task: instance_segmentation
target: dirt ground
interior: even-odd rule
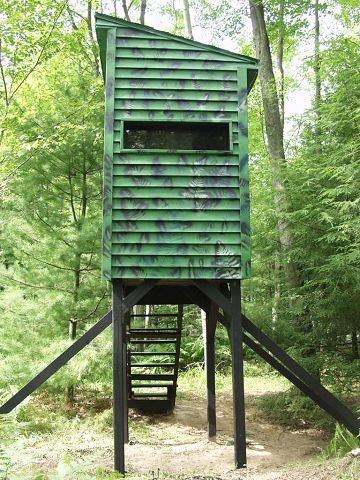
[[[277,382],[247,379],[249,386],[246,397],[247,469],[234,470],[233,424],[231,390],[223,389],[217,398],[217,436],[215,441],[207,441],[206,403],[203,390],[196,396],[193,389],[190,395],[179,395],[173,414],[145,416],[138,412],[130,410],[130,442],[126,447],[126,479],[157,480],[169,479],[179,480],[360,480],[360,459],[354,461],[349,457],[333,460],[325,460],[318,455],[328,440],[321,431],[307,429],[294,431],[272,423],[258,413],[256,405],[260,395],[268,391],[274,394],[284,389],[284,385]],[[15,476],[8,475],[7,479],[24,480],[46,478],[79,480],[114,478],[110,475],[99,476],[95,473],[98,469],[110,473],[113,469],[113,442],[111,424],[112,412],[109,404],[103,412],[107,419],[105,429],[97,429],[83,417],[75,419],[72,423],[64,423],[61,431],[43,435],[31,435],[19,445],[14,443],[13,450],[7,453],[13,459]],[[44,472],[51,477],[34,476],[35,471]]]
[[[246,397],[247,443],[247,452],[248,466],[247,470],[234,470],[234,457],[231,397],[223,394],[217,401],[217,441],[207,441],[206,404],[204,400],[178,400],[174,411],[171,415],[150,417],[153,424],[145,443],[134,438],[126,448],[127,463],[132,471],[147,473],[154,471],[157,476],[162,473],[190,476],[190,478],[259,479],[263,480],[313,478],[320,480],[321,477],[301,477],[289,474],[289,464],[306,462],[320,452],[326,441],[321,432],[313,430],[291,431],[259,419],[255,408],[256,396]],[[285,477],[280,471],[286,466]]]

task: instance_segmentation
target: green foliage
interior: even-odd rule
[[[258,407],[261,412],[271,421],[295,428],[307,428],[311,426],[316,428],[329,429],[333,426],[334,421],[309,398],[300,393],[296,389],[291,389],[287,391],[275,394],[264,395],[259,401]]]
[[[13,108],[18,96],[22,94],[22,90],[31,78],[32,74],[43,64],[52,57],[57,50],[61,41],[64,24],[64,14],[65,3],[61,0],[44,0],[40,2],[35,0],[14,2],[6,0],[0,0],[0,6],[1,16],[0,20],[1,36],[0,50],[1,54],[1,76],[0,103],[1,107],[0,128],[0,147],[7,128],[11,129],[14,112]]]
[[[356,437],[343,427],[336,423],[336,428],[333,436],[331,440],[327,446],[324,450],[324,455],[327,457],[336,457],[340,458],[342,457],[352,450],[358,448],[359,444],[359,437]]]
[[[96,471],[95,476],[96,474],[95,480],[115,480],[123,478],[127,478],[124,475],[120,474],[117,472],[109,472],[104,469],[100,468],[99,467]]]
[[[265,362],[256,358],[249,361],[245,360],[244,365],[244,375],[247,377],[255,377],[259,378],[264,377],[275,377],[279,375],[277,371],[276,371]]]
[[[255,89],[249,98],[249,120],[251,163],[252,241],[253,278],[244,284],[245,313],[260,325],[297,360],[340,394],[357,388],[358,355],[351,342],[359,333],[359,222],[359,136],[357,119],[359,115],[359,49],[355,32],[356,18],[359,12],[357,8],[347,17],[340,15],[335,20],[345,27],[326,42],[321,38],[321,62],[322,98],[319,116],[313,107],[303,115],[292,119],[298,126],[296,137],[290,137],[287,122],[285,128],[287,162],[283,169],[287,203],[285,220],[290,228],[292,239],[291,248],[286,251],[279,246],[277,216],[274,206],[273,179],[264,138],[261,98]],[[304,15],[305,2],[285,2],[284,30],[285,54],[284,61],[285,81],[299,81],[293,76],[292,65],[288,61],[298,59],[297,47],[309,32],[313,19],[308,15]],[[266,2],[265,9],[274,61],[278,51],[281,22],[279,16],[280,2]],[[285,272],[290,261],[296,265],[300,285],[295,289],[289,288]],[[335,22],[329,1],[321,4],[320,30],[324,33],[326,22]],[[301,69],[311,82],[312,59],[303,63]],[[314,131],[318,126],[321,132],[320,146]],[[301,102],[301,92],[291,100]]]
[[[244,15],[246,12],[245,5],[242,5],[241,2],[235,3],[229,0],[223,0],[220,2],[215,2],[207,0],[193,0],[194,10],[199,17],[202,27],[210,29],[215,42],[220,44],[225,39],[232,39],[237,40],[240,31],[244,23]],[[221,28],[214,28],[214,25],[221,25]]]
[[[79,336],[109,309],[109,287],[100,281],[101,227],[103,87],[95,44],[86,16],[87,2],[68,2],[35,0],[11,2],[0,0],[1,62],[4,74],[1,81],[0,168],[0,390],[8,398],[70,344],[68,337],[69,319],[77,320]],[[321,45],[322,99],[318,116],[314,109],[290,119],[297,132],[292,136],[288,114],[285,123],[287,161],[284,169],[287,209],[286,219],[292,232],[293,245],[286,253],[279,245],[278,215],[275,209],[273,177],[265,137],[261,91],[257,84],[249,98],[253,278],[243,284],[244,312],[302,364],[319,375],[322,381],[338,394],[355,395],[358,390],[359,359],[350,343],[360,333],[360,200],[360,130],[360,84],[358,39],[355,32],[360,13],[357,2],[347,0],[340,2],[323,2],[321,6],[321,31],[325,32],[327,24],[337,26]],[[111,411],[95,401],[82,404],[86,385],[107,401],[111,390],[111,333],[110,328],[45,384],[35,401],[20,408],[16,415],[1,417],[0,476],[9,476],[13,469],[11,457],[3,448],[33,432],[45,436],[57,431],[64,421],[93,422],[97,430],[109,432],[112,421]],[[284,18],[280,14],[280,1],[264,2],[272,52],[277,55],[281,35],[284,40],[285,102],[297,100],[292,93],[305,76],[310,89],[312,61],[298,54],[313,41],[310,2],[285,2]],[[197,10],[196,17],[218,43],[231,37],[237,40],[244,54],[254,55],[242,7],[230,2],[195,0],[191,6]],[[181,348],[181,368],[185,372],[179,381],[183,396],[194,399],[194,392],[205,393],[203,343],[199,308],[185,307],[183,338]],[[292,390],[263,398],[261,407],[268,417],[292,425],[313,425],[329,428],[333,425],[310,400]],[[218,326],[216,336],[217,387],[230,389],[229,370],[231,359],[226,330]],[[86,466],[74,458],[65,457],[60,462],[63,472],[59,478],[117,478],[114,474],[99,470],[87,477]],[[245,348],[245,374],[261,376],[263,382],[273,372]],[[354,440],[338,427],[328,453],[343,452]],[[285,269],[291,260],[297,264],[301,282],[296,289],[288,288]],[[167,28],[180,34],[183,27],[181,12],[168,3],[164,9],[167,15],[178,17],[178,23]],[[139,438],[148,432],[147,422],[133,421],[130,426]],[[68,386],[75,386],[75,405],[66,405],[64,393]],[[45,398],[49,395],[57,399],[50,413]],[[139,2],[134,2],[133,21],[137,19]],[[79,403],[83,409],[83,418],[76,418]],[[38,471],[37,478],[54,478]],[[320,142],[314,132],[320,126]],[[38,406],[42,394],[44,402],[43,409]]]
[[[54,412],[49,412],[48,405],[38,402],[20,406],[16,416],[16,421],[24,425],[22,432],[25,436],[33,434],[42,434],[51,433],[59,429],[66,417],[61,410],[57,408]]]
[[[14,465],[14,461],[8,448],[12,446],[10,445],[16,444],[24,433],[27,426],[24,422],[21,422],[17,419],[15,411],[8,414],[0,416],[0,477],[2,480],[6,480],[10,479],[10,475],[13,470]],[[5,397],[1,394],[0,399],[1,404],[5,401]]]
[[[102,160],[102,81],[94,68],[94,43],[84,22],[74,29],[64,28],[68,20],[65,2],[41,2],[33,1],[12,10],[4,10],[5,16],[0,19],[2,27],[6,27],[6,33],[2,39],[2,59],[7,59],[4,81],[15,86],[21,83],[6,112],[6,133],[1,144],[2,161],[0,168],[2,195],[0,230],[0,310],[2,314],[0,356],[4,360],[0,365],[0,388],[9,392],[21,386],[67,346],[69,321],[77,321],[77,333],[80,334],[107,311],[107,286],[100,281]],[[84,355],[76,359],[46,385],[54,391],[60,391],[97,375],[99,368],[110,361],[106,335],[100,342],[101,353],[92,345]],[[41,50],[41,59],[32,70],[32,63]],[[17,59],[11,57],[11,48],[17,48]],[[107,381],[109,377],[102,367],[102,380]],[[27,9],[27,15],[20,20],[23,7]],[[19,45],[14,39],[18,34],[22,35]],[[52,30],[52,16],[57,17]]]
[[[197,337],[184,337],[182,341],[181,346],[180,355],[181,361],[180,368],[188,367],[192,368],[197,364],[202,364],[204,361],[204,341],[201,335]]]

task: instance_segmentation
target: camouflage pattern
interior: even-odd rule
[[[114,28],[107,31],[106,39],[107,43],[106,58],[106,63],[107,67],[105,81],[105,111],[104,134],[104,170],[103,178],[104,182],[103,195],[103,240],[102,263],[102,268],[103,276],[108,279],[111,271],[111,252],[112,220],[112,192],[113,170],[114,131],[114,103],[115,81],[115,53],[116,29]]]
[[[97,30],[103,32],[107,29],[106,64],[104,43],[99,40],[103,68],[106,74],[104,194],[103,277],[110,280],[114,278],[209,279],[242,279],[250,276],[250,251],[249,192],[247,119],[248,68],[256,69],[256,60],[234,54],[146,27],[103,15],[97,15]],[[127,150],[123,148],[123,121],[216,122],[228,122],[231,137],[229,151],[159,150]]]

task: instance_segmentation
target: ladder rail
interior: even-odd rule
[[[127,370],[128,402],[130,407],[139,408],[143,406],[145,410],[155,412],[172,409],[175,403],[179,365],[183,312],[183,306],[178,304],[176,313],[162,313],[154,312],[141,314],[135,313],[130,313],[126,331],[127,347]],[[169,347],[166,351],[152,351],[148,349],[155,345]],[[157,320],[151,325],[145,325],[145,318]],[[170,357],[166,362],[159,359],[166,357]],[[143,350],[135,349],[142,344]],[[157,392],[152,389],[161,389]],[[153,357],[149,362],[148,357]]]

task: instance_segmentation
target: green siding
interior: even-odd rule
[[[238,116],[238,123],[239,131],[238,140],[239,156],[240,210],[241,247],[242,257],[242,270],[243,278],[248,278],[251,274],[251,262],[250,239],[250,203],[249,180],[248,142],[248,125],[247,102],[247,73],[245,68],[238,68],[238,85],[239,93]]]
[[[221,50],[123,21],[99,15],[96,22],[99,29],[117,26],[108,30],[106,50],[106,97],[104,191],[104,229],[103,274],[105,278],[218,279],[240,279],[250,276],[248,147],[247,142],[247,67],[254,69],[253,60]],[[232,148],[225,152],[204,151],[124,150],[122,143],[123,121],[229,122]],[[102,56],[105,44],[100,44]]]
[[[104,136],[104,178],[103,201],[103,242],[102,269],[103,277],[109,280],[112,278],[111,273],[111,251],[112,245],[111,241],[112,233],[112,214],[113,172],[114,138],[114,100],[115,78],[115,53],[116,29],[112,28],[107,31],[106,69],[105,86],[105,113]]]

